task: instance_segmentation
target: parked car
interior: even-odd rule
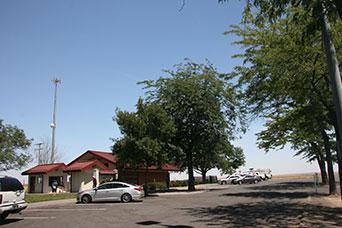
[[[96,187],[88,190],[82,191],[77,194],[77,202],[88,203],[98,201],[121,201],[125,203],[129,202],[133,200],[142,200],[145,194],[143,188],[139,186],[137,186],[122,182],[107,182]]]
[[[272,173],[270,171],[268,172],[265,173],[267,179],[272,179]]]
[[[25,203],[24,199],[25,195],[23,186],[20,182],[20,181],[15,178],[6,176],[0,176],[0,220],[4,220],[9,214],[14,213],[18,213],[23,210],[27,207],[27,203]]]
[[[253,183],[255,184],[261,181],[261,178],[259,176],[247,175],[245,176],[244,176],[238,179],[233,180],[232,184],[240,184],[238,185],[246,183],[252,184]]]
[[[266,173],[262,172],[256,172],[255,171],[254,176],[257,176],[261,178],[261,180],[267,180],[267,178]]]
[[[233,181],[242,177],[244,175],[240,175],[232,174],[234,175],[227,176],[227,177],[222,179],[217,182],[222,185],[224,184],[228,184],[233,183]]]

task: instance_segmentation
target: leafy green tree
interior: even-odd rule
[[[194,163],[194,167],[197,172],[201,174],[202,178],[202,182],[206,182],[206,173],[213,168],[217,168],[221,170],[222,173],[231,173],[241,166],[245,164],[245,157],[242,148],[236,147],[230,144],[229,140],[218,140],[214,143],[206,140],[202,146],[196,151],[196,155]]]
[[[210,64],[198,64],[188,61],[184,63],[176,65],[176,70],[167,70],[168,77],[162,77],[154,81],[147,81],[141,82],[146,85],[148,99],[161,105],[171,117],[176,127],[176,132],[172,143],[181,149],[181,153],[173,158],[182,167],[187,168],[189,179],[188,191],[195,191],[194,182],[194,167],[199,166],[200,157],[204,156],[211,160],[215,155],[218,150],[212,149],[208,149],[208,145],[211,145],[213,149],[217,143],[229,141],[233,136],[237,129],[241,128],[242,113],[239,109],[239,105],[234,88],[224,79],[226,75],[218,73],[214,67]],[[208,141],[214,144],[207,144]]]
[[[328,135],[322,124],[323,124],[319,116],[321,113],[316,111],[321,107],[309,105],[302,107],[293,108],[293,110],[283,111],[280,115],[269,115],[266,125],[266,130],[259,132],[258,137],[259,147],[264,149],[267,151],[271,149],[283,148],[287,143],[291,144],[292,148],[297,151],[296,155],[301,155],[309,161],[316,159],[321,170],[322,182],[326,182],[325,160],[327,163],[329,178],[329,194],[336,194],[336,186],[334,174],[332,152]]]
[[[30,146],[31,140],[27,139],[24,131],[14,126],[8,124],[4,124],[0,118],[0,171],[4,171],[12,169],[16,169],[18,170],[22,168],[26,165],[31,161],[31,156],[26,149]]]
[[[138,111],[134,112],[130,112],[118,110],[116,111],[116,115],[113,119],[118,125],[123,136],[121,139],[114,139],[114,144],[112,148],[113,153],[118,156],[118,161],[121,166],[129,165],[130,168],[141,169],[147,169],[149,166],[154,165],[160,167],[164,164],[169,161],[168,155],[178,150],[172,143],[171,140],[175,133],[176,129],[172,120],[159,104],[151,103],[144,103],[140,97],[136,105]]]
[[[331,87],[331,91],[334,103],[333,108],[334,112],[331,113],[331,120],[332,120],[337,139],[337,153],[340,179],[342,179],[342,136],[342,108],[342,87],[340,71],[338,63],[338,51],[334,48],[339,46],[335,44],[340,41],[340,35],[335,38],[331,36],[333,32],[330,28],[329,22],[333,24],[333,30],[337,21],[337,13],[342,20],[342,4],[340,0],[274,0],[270,1],[264,0],[249,0],[245,9],[245,13],[244,22],[251,22],[260,27],[266,27],[270,25],[278,23],[285,18],[292,18],[288,23],[301,24],[302,22],[300,18],[303,18],[301,14],[296,14],[295,10],[303,9],[306,17],[310,19],[310,23],[306,23],[305,27],[302,31],[302,37],[305,39],[316,37],[318,31],[321,35],[320,39],[315,39],[318,43],[321,39],[323,44],[320,49],[324,50],[327,64],[326,72],[329,73],[329,79],[327,80]],[[342,191],[342,182],[340,182],[340,187]]]
[[[243,151],[243,149],[239,147],[234,147],[234,146],[230,149],[232,150],[224,150],[224,152],[225,153],[221,154],[221,158],[222,159],[218,160],[218,163],[216,167],[220,169],[222,173],[226,173],[231,174],[236,171],[239,167],[244,165],[245,163],[245,157]]]
[[[331,131],[336,121],[333,101],[329,86],[328,67],[324,58],[325,54],[322,47],[321,31],[311,32],[310,36],[303,33],[314,20],[302,7],[287,9],[286,16],[272,23],[256,21],[254,15],[248,15],[248,19],[240,26],[234,26],[231,31],[242,38],[237,44],[242,45],[246,51],[242,54],[237,56],[243,58],[246,64],[235,68],[235,74],[239,79],[243,96],[251,112],[269,119],[266,130],[259,135],[261,148],[283,147],[288,141],[296,148],[299,144],[294,139],[300,139],[306,142],[305,146],[315,143],[319,145],[324,145],[331,182],[334,182],[332,166],[332,160],[330,154],[329,141],[325,133]],[[342,43],[338,35],[341,31],[342,25],[338,22],[333,25],[332,35],[336,38],[338,46]],[[341,55],[341,50],[338,50],[338,55]],[[334,192],[333,186],[330,192]]]

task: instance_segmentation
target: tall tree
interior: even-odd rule
[[[164,164],[169,161],[169,154],[173,154],[178,149],[173,145],[171,141],[176,129],[172,120],[159,104],[151,103],[144,103],[140,97],[136,106],[138,111],[134,112],[130,112],[118,110],[116,111],[116,115],[113,119],[118,125],[123,136],[121,139],[113,139],[114,143],[112,150],[114,154],[118,156],[118,161],[121,166],[129,165],[130,168],[148,169],[149,166],[154,165],[160,167]]]
[[[231,84],[227,83],[224,79],[226,75],[218,73],[214,67],[210,64],[198,64],[188,61],[184,63],[176,65],[176,70],[167,70],[168,77],[162,77],[154,81],[146,81],[142,82],[146,87],[149,100],[159,103],[173,119],[176,127],[176,132],[172,142],[182,149],[180,156],[174,158],[176,162],[182,166],[187,168],[189,178],[188,191],[195,191],[194,180],[194,168],[200,156],[203,156],[203,151],[210,160],[218,150],[209,150],[206,143],[208,140],[214,143],[213,148],[217,142],[214,140],[225,141],[232,139],[235,132],[239,125],[241,118],[238,106],[239,104],[234,89]]]
[[[330,23],[336,23],[337,19],[337,13],[342,20],[342,4],[340,0],[274,0],[270,1],[264,0],[248,0],[245,12],[245,20],[249,20],[253,11],[256,16],[254,22],[258,25],[268,23],[273,24],[289,16],[289,10],[295,10],[300,8],[305,10],[306,16],[311,18],[311,21],[303,31],[303,37],[307,38],[320,31],[321,33],[321,40],[323,40],[323,47],[327,64],[327,71],[329,74],[329,83],[331,87],[331,91],[334,105],[333,124],[336,133],[337,141],[337,154],[339,169],[339,175],[342,180],[342,107],[342,87],[341,76],[338,61],[338,54],[336,50],[336,42],[339,41],[331,36],[333,32],[330,27]],[[295,15],[290,23],[302,23]],[[340,188],[342,192],[342,182],[340,182]],[[223,2],[227,0],[219,0]],[[251,9],[254,5],[254,10]]]
[[[24,131],[14,126],[8,124],[4,124],[0,118],[0,171],[4,171],[12,169],[20,169],[29,163],[31,159],[30,153],[26,149],[31,145],[31,140],[27,139]]]
[[[241,166],[245,164],[245,157],[242,148],[235,147],[227,140],[216,140],[215,143],[207,141],[203,141],[204,145],[197,151],[198,156],[196,156],[194,163],[194,167],[197,172],[201,174],[202,178],[202,182],[206,182],[206,173],[210,170],[214,168],[220,169],[222,173],[231,173]],[[210,137],[210,135],[207,136]]]
[[[324,60],[324,52],[321,47],[322,41],[319,30],[315,30],[311,31],[309,36],[302,32],[307,30],[309,25],[312,25],[316,19],[312,18],[302,7],[287,9],[285,16],[271,23],[260,20],[251,14],[247,14],[246,19],[242,26],[233,27],[232,32],[243,38],[237,42],[245,48],[245,53],[237,56],[244,58],[246,65],[242,66],[236,67],[236,74],[239,78],[239,82],[242,86],[243,94],[252,113],[272,119],[272,122],[279,122],[287,114],[291,111],[297,111],[307,106],[312,109],[307,113],[302,112],[303,117],[307,119],[303,123],[307,123],[310,128],[313,122],[320,133],[331,129],[335,122],[332,97],[329,87],[329,78],[327,72],[327,65]],[[302,132],[306,130],[299,124],[296,128],[291,128],[285,127],[281,130],[277,131],[279,135],[275,139],[276,145],[286,145],[288,132],[297,133],[302,127]],[[341,31],[341,23],[335,23],[333,29],[333,35]],[[327,159],[330,150],[326,146]],[[314,120],[308,121],[312,116],[316,117]],[[326,139],[324,145],[330,144]],[[337,43],[341,43],[341,39],[337,39]],[[334,173],[330,169],[329,174]],[[330,160],[328,168],[332,162]]]

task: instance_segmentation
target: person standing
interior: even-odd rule
[[[97,187],[97,180],[95,176],[92,177],[93,184],[93,188]]]

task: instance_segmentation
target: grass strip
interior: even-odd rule
[[[67,199],[76,199],[76,193],[67,193],[49,194],[30,194],[26,193],[25,196],[25,201],[28,203],[38,202],[49,201]]]

